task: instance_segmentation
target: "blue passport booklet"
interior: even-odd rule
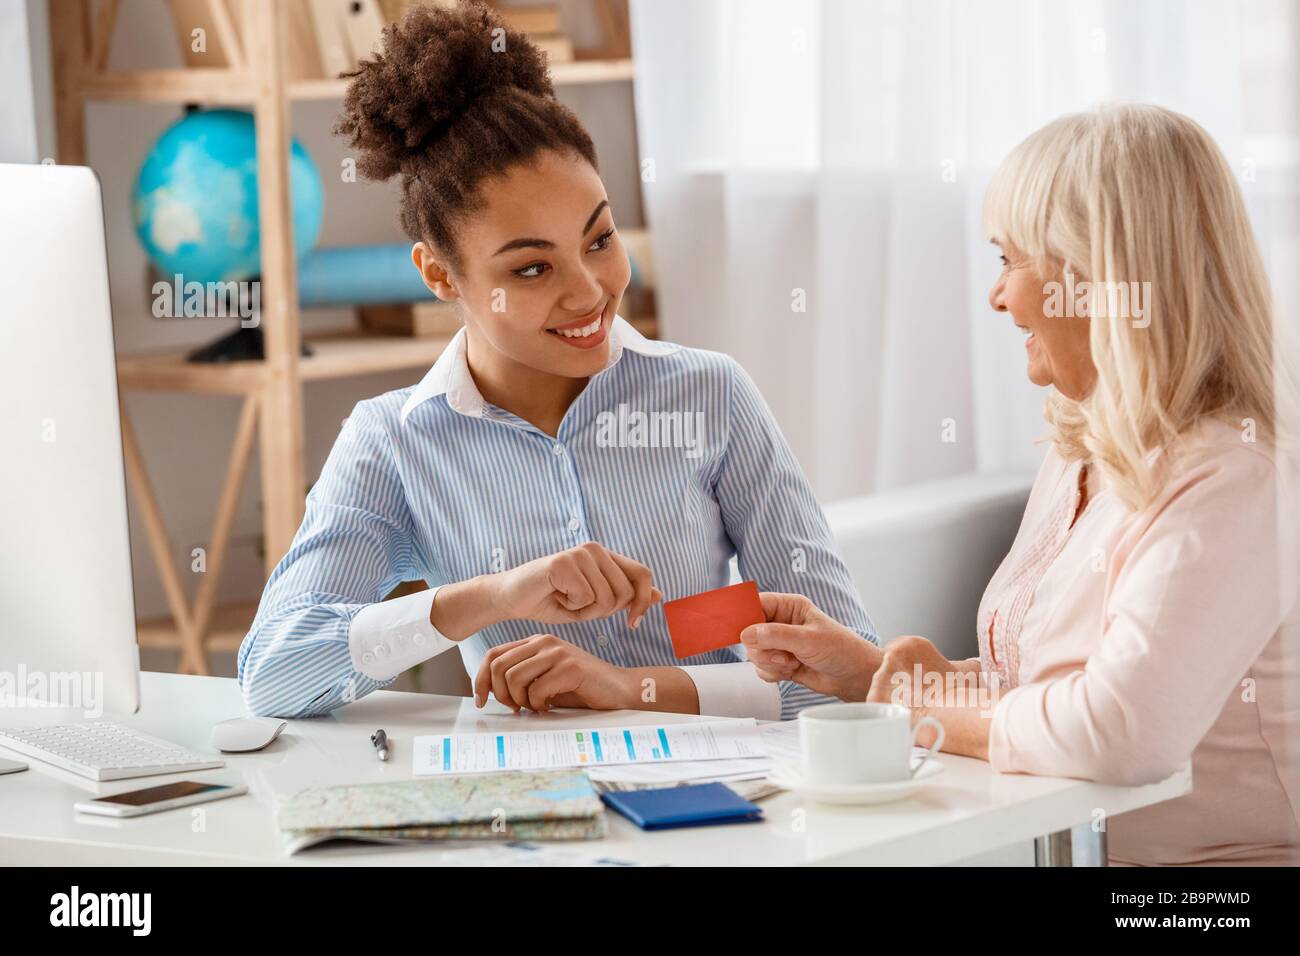
[[[654,830],[731,823],[760,821],[763,817],[761,809],[753,803],[744,799],[721,782],[654,789],[602,793],[601,798],[605,804],[645,830]]]

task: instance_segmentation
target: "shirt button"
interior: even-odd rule
[[[381,658],[386,656],[388,652],[388,648],[383,644],[374,646],[373,651],[376,656]]]
[[[602,634],[598,636],[597,641],[598,645],[602,647],[606,647],[610,644],[610,639],[605,635]]]
[[[576,517],[572,517],[567,526],[569,531],[575,533],[581,528],[581,521]]]
[[[362,657],[363,663],[368,664],[373,663],[373,655],[369,653],[364,653]]]
[[[418,646],[422,646],[425,642],[425,638],[424,634],[418,632],[413,636],[414,643]]]
[[[556,457],[560,457],[564,454],[564,450],[563,446],[558,443],[554,443],[552,447],[553,453]]]

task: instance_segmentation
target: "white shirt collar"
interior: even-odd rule
[[[426,375],[414,389],[401,410],[400,419],[403,424],[414,409],[429,399],[445,394],[452,409],[467,416],[482,417],[486,404],[469,371],[466,355],[466,333],[463,327],[455,335]],[[610,330],[610,355],[605,370],[618,363],[624,349],[648,356],[663,356],[678,351],[681,346],[648,339],[620,316],[616,316]]]

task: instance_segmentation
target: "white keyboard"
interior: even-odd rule
[[[97,781],[106,781],[224,767],[224,762],[202,756],[160,739],[148,736],[114,723],[87,722],[32,729],[0,729],[0,746]]]

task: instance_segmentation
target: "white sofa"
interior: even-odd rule
[[[1033,475],[1008,475],[973,475],[935,481],[833,503],[825,509],[830,526],[883,642],[904,633],[929,637],[950,660],[977,655],[975,617],[984,588],[1010,547],[1020,523]]]

